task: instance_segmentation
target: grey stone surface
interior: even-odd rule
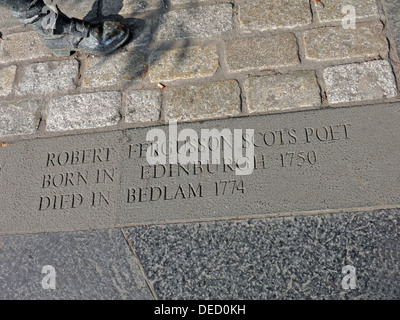
[[[179,145],[179,167],[170,157],[157,165],[149,163],[145,156],[150,143],[147,137],[150,129],[145,127],[104,133],[75,135],[54,138],[15,142],[0,150],[0,156],[3,166],[0,173],[1,181],[0,200],[3,209],[0,218],[0,233],[58,231],[110,227],[130,224],[176,222],[211,219],[243,217],[251,215],[264,216],[301,212],[396,206],[400,203],[398,188],[400,176],[400,151],[397,138],[400,109],[400,103],[307,111],[300,114],[288,113],[178,124],[179,139],[184,140],[182,129],[192,129],[199,139],[199,154],[188,164],[184,164],[188,154],[181,149],[183,142]],[[247,147],[251,140],[246,129],[254,129],[254,156],[248,155],[255,168],[243,176],[236,170],[236,164],[229,165],[222,159],[208,165],[204,164],[205,129],[230,130],[231,134],[247,134],[240,140]],[[155,128],[171,138],[169,146],[174,146],[173,130],[165,125]],[[159,156],[168,149],[161,137],[158,141],[162,148],[156,151]],[[194,139],[188,147],[192,151],[198,140]],[[215,151],[215,137],[210,148]],[[205,158],[211,161],[209,153]]]
[[[40,102],[33,100],[28,101],[0,102],[0,136],[4,136],[25,134],[29,134],[34,133],[37,129],[39,125],[41,115],[39,110],[40,106]]]
[[[357,207],[394,207],[399,205],[399,104],[365,106],[373,99],[383,100],[394,97],[396,89],[391,67],[396,71],[395,55],[390,54],[381,28],[363,27],[372,23],[362,23],[354,34],[331,26],[340,26],[341,8],[344,4],[355,4],[357,16],[369,21],[378,20],[375,0],[339,0],[335,1],[281,0],[230,1],[224,0],[114,0],[55,0],[66,14],[90,20],[110,15],[129,22],[133,32],[132,41],[114,55],[103,58],[78,53],[79,66],[69,58],[56,58],[46,49],[38,36],[1,10],[0,17],[0,95],[4,101],[0,103],[0,234],[62,231],[103,228],[124,224],[175,222],[173,225],[128,228],[129,235],[160,298],[288,298],[399,299],[398,210],[371,213],[343,214],[337,211]],[[152,298],[135,261],[119,230],[0,237],[0,298],[32,299],[123,299]],[[185,120],[179,129],[224,129],[255,129],[256,167],[252,176],[238,176],[230,165],[150,166],[143,157],[148,144],[145,137],[154,123],[168,134],[167,120]],[[323,106],[360,102],[363,106],[250,117],[253,112],[295,111],[302,107],[317,107],[321,101],[314,74],[319,75],[319,85],[331,94]],[[344,291],[341,286],[341,267],[347,263],[357,268],[357,290]],[[57,290],[41,289],[41,266],[53,264],[57,271]],[[398,0],[387,0],[388,26],[398,45]],[[305,213],[311,210],[332,211],[337,214],[271,219],[277,214]],[[150,63],[147,51],[137,50],[139,46],[157,53],[164,52]],[[221,219],[230,218],[234,221],[182,224],[191,221]],[[162,90],[153,88],[153,82],[173,80]],[[89,129],[103,133],[76,135],[73,129]],[[221,121],[203,119],[239,116],[243,117]],[[253,215],[269,219],[236,221]],[[321,70],[331,65],[330,76],[322,77]],[[363,62],[382,58],[392,62]],[[350,67],[336,66],[358,61]],[[158,65],[158,70],[151,72],[151,64]]]
[[[356,29],[346,29],[341,26],[319,28],[306,31],[304,35],[306,49],[305,54],[307,59],[320,61],[336,59],[361,58],[384,56],[388,51],[388,45],[387,40],[383,33],[383,25],[379,22],[357,23]]]
[[[1,169],[0,174],[0,198],[1,202],[0,233],[4,234],[38,232],[67,231],[87,229],[96,229],[115,226],[120,169],[121,146],[119,142],[122,138],[122,132],[109,132],[98,135],[73,135],[56,138],[38,139],[13,143],[6,147],[0,148]]]
[[[36,32],[32,31],[27,32],[8,34],[4,35],[3,39],[0,43],[0,63],[6,63],[20,61],[43,58],[50,58],[52,55],[50,51],[43,43],[41,39]]]
[[[183,123],[178,128],[178,133],[183,129],[193,129],[202,143],[198,150],[204,150],[205,140],[202,129],[234,130],[254,129],[255,158],[250,156],[255,168],[249,175],[239,175],[234,164],[228,167],[221,158],[220,164],[200,165],[196,162],[182,167],[171,164],[166,158],[166,165],[150,165],[146,159],[146,151],[150,148],[146,138],[148,130],[127,130],[123,144],[118,220],[119,224],[188,221],[248,215],[272,215],[280,213],[396,205],[400,202],[398,187],[400,173],[397,169],[400,165],[400,150],[398,146],[398,124],[400,120],[400,104],[375,105],[347,108],[334,108],[293,113],[266,115],[254,117],[242,117],[226,120]],[[169,127],[159,127],[168,137]],[[200,160],[200,155],[194,159]]]
[[[15,18],[12,15],[9,11],[4,9],[5,8],[0,8],[0,31],[4,31],[3,32],[6,30],[11,29],[18,27],[21,27],[21,23]]]
[[[281,110],[304,108],[305,107],[313,107],[321,105],[321,98],[320,91],[315,74],[309,71],[300,71],[286,74],[274,75],[263,77],[248,78],[245,83],[249,112],[257,112]]]
[[[400,57],[400,3],[396,0],[384,0],[385,7],[386,9],[386,13],[388,17],[389,27],[394,38],[397,49],[397,52]]]
[[[397,96],[397,87],[392,68],[388,62],[383,60],[377,60],[363,63],[343,65],[326,68],[324,71],[324,77],[327,87],[327,91],[328,101],[332,104],[356,101],[380,99],[385,98],[389,98]]]
[[[161,92],[154,90],[134,90],[136,91],[131,91],[126,94],[126,102],[125,121],[130,123],[141,122],[155,122],[159,120],[161,112]]]
[[[226,58],[228,69],[232,72],[256,69],[286,67],[293,66],[299,64],[298,49],[295,36],[288,33],[265,37],[259,37],[227,41],[226,46]]]
[[[400,249],[399,226],[400,210],[350,213],[257,220],[231,221],[127,228],[126,232],[159,299],[361,299],[400,299]],[[346,274],[342,274],[342,268],[349,265],[356,268],[356,289],[343,290],[342,281]]]
[[[20,81],[17,84],[15,90],[17,95],[21,96],[30,94],[41,95],[48,95],[54,93],[63,93],[76,88],[76,81],[78,80],[79,68],[79,62],[75,60],[67,60],[63,61],[57,61],[31,64],[22,69]]]
[[[1,78],[0,87],[0,97],[4,97],[9,95],[12,91],[14,81],[17,68],[16,66],[11,66],[4,68],[0,69],[0,80]]]
[[[212,76],[216,71],[219,65],[218,58],[217,49],[215,45],[209,45],[204,47],[194,46],[183,48],[159,51],[154,52],[150,57],[150,69],[149,74],[151,82],[156,82],[180,79],[208,77]]]
[[[355,9],[355,13],[357,18],[373,17],[378,17],[378,10],[377,5],[375,0],[334,0],[336,1],[331,1],[316,3],[317,13],[318,17],[322,22],[335,21],[341,20],[349,14],[348,10],[345,10],[347,6],[351,6]]]
[[[97,92],[95,93],[91,93],[65,96],[53,99],[50,102],[50,110],[47,119],[46,126],[46,130],[51,131],[63,131],[77,129],[86,129],[116,125],[120,119],[121,99],[121,92]]]
[[[306,25],[311,23],[311,13],[309,3],[303,0],[255,0],[251,1],[244,1],[239,4],[239,17],[242,27],[246,30],[253,30],[262,31],[274,29],[289,28],[293,28]]]
[[[221,82],[208,83],[196,85],[189,85],[171,89],[170,91],[170,95],[167,100],[165,110],[167,121],[191,120],[225,116],[228,115],[236,115],[240,113],[240,90],[237,81],[219,81]]]
[[[67,95],[120,90],[125,97],[130,90],[148,90],[160,82],[164,87],[161,115],[157,120],[160,125],[166,120],[193,120],[247,115],[254,110],[247,103],[244,84],[247,78],[304,70],[321,74],[322,68],[348,63],[369,61],[375,59],[384,59],[391,63],[396,75],[400,66],[393,51],[394,46],[387,47],[387,29],[381,29],[386,20],[384,16],[376,17],[376,4],[371,0],[338,0],[325,4],[304,0],[266,0],[229,2],[224,0],[177,0],[173,1],[157,0],[140,1],[134,0],[99,1],[91,0],[54,0],[66,14],[84,19],[118,19],[128,23],[132,32],[131,40],[114,54],[104,57],[78,53],[69,58],[55,58],[43,44],[39,36],[28,27],[5,28],[0,41],[0,70],[8,74],[0,86],[0,97],[7,99],[51,99]],[[227,87],[218,85],[213,89],[214,95],[208,96],[199,92],[204,88],[210,88],[215,82],[225,83],[230,81],[240,83],[239,96],[229,108],[224,106],[227,102],[217,97],[217,91]],[[357,30],[343,30],[338,19],[344,4],[355,5],[357,15],[364,21],[357,25]],[[387,68],[379,68],[376,72],[376,83],[369,83],[377,94],[382,85],[381,80],[387,76]],[[128,123],[157,118],[156,114],[132,119],[128,117],[116,125],[125,128]],[[285,86],[285,91],[270,93],[275,96],[296,96],[295,87]],[[315,90],[309,103],[300,98],[299,108],[290,108],[293,112],[305,106],[315,106]],[[288,110],[288,106],[283,104],[278,107],[256,107],[262,112]],[[357,97],[358,101],[364,104],[368,103],[371,95],[361,90]],[[396,10],[390,7],[389,30],[396,21]],[[392,101],[392,95],[384,92],[379,101],[383,102]],[[17,66],[16,77],[11,87],[12,70],[11,65]],[[317,83],[326,91],[324,80],[321,76]],[[323,106],[329,106],[322,91]],[[358,74],[349,74],[356,82]],[[191,105],[191,99],[197,103],[194,109]],[[391,76],[386,84],[393,85]],[[94,125],[101,131],[107,128]],[[207,103],[211,109],[203,110]],[[104,108],[104,118],[109,116]],[[65,127],[58,134],[65,134]],[[82,129],[94,127],[83,125]],[[188,88],[188,93],[179,92]],[[44,112],[43,124],[47,120]],[[318,18],[326,19],[322,23]]]
[[[136,50],[133,52],[127,52],[117,53],[103,57],[93,57],[87,60],[82,82],[83,86],[89,88],[105,87],[106,86],[118,85],[125,86],[128,82],[141,80],[145,76],[148,53],[144,50]]]
[[[232,29],[233,28],[232,11],[232,4],[218,4],[214,5],[206,6],[170,11],[161,17],[158,33],[158,40],[165,40],[182,39],[193,38],[204,38],[222,34]]]
[[[144,299],[152,299],[152,295],[138,266],[138,261],[134,258],[119,229],[96,231],[29,235],[0,236],[0,300],[92,300],[115,299],[119,300]],[[43,266],[53,266],[55,271],[55,289],[43,289],[42,282],[49,271],[42,272]]]

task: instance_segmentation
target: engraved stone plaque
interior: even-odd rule
[[[99,135],[84,135],[45,139],[15,143],[0,149],[0,156],[3,168],[0,172],[0,177],[2,194],[0,196],[2,207],[0,219],[0,228],[2,233],[71,230],[106,227],[114,225],[117,206],[117,187],[119,183],[120,147],[121,132],[115,133],[103,133]]]
[[[177,129],[192,128],[200,133],[201,129],[243,129],[254,129],[254,169],[252,175],[235,175],[235,166],[222,163],[218,165],[191,164],[187,165],[148,165],[144,156],[149,145],[146,141],[146,132],[128,129],[123,145],[121,185],[118,224],[182,221],[270,214],[283,214],[310,211],[365,207],[385,207],[400,204],[400,139],[398,135],[400,116],[399,104],[357,107],[231,119],[220,121],[209,121],[193,124],[183,124]],[[243,146],[247,143],[244,135]]]
[[[222,144],[209,144],[211,150],[221,149],[220,163],[202,163],[201,158],[193,163],[167,163],[150,164],[146,155],[152,144],[147,136],[154,129],[164,132],[167,143],[174,133],[168,125],[156,127],[130,129],[104,133],[84,134],[16,142],[0,149],[0,198],[1,204],[0,233],[53,231],[87,229],[139,224],[205,220],[298,213],[316,211],[335,211],[359,208],[382,208],[397,207],[400,202],[400,140],[399,135],[400,103],[329,109],[178,124],[175,132],[183,138],[189,129],[199,137],[197,146],[201,152],[203,129],[219,132],[238,132],[243,152],[251,145],[255,148],[251,159],[253,166],[251,174],[239,175],[234,164],[224,161]],[[173,144],[179,155],[184,141]],[[250,128],[255,131],[252,140],[245,134]]]

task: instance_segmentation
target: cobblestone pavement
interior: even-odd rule
[[[4,141],[55,135],[165,123],[171,120],[188,121],[277,112],[392,101],[398,98],[397,75],[399,61],[381,1],[368,0],[328,1],[321,3],[304,0],[212,1],[202,0],[106,1],[96,2],[92,0],[76,1],[60,1],[62,10],[73,16],[89,19],[104,19],[108,17],[123,19],[133,27],[133,38],[129,44],[112,56],[100,57],[77,54],[67,58],[55,58],[43,45],[35,33],[22,26],[6,12],[0,12],[0,28],[2,35],[0,46],[0,72],[2,80],[0,91],[0,135]],[[342,28],[343,5],[354,5],[357,18],[356,29]]]
[[[170,121],[188,122],[267,114],[399,102],[400,52],[400,6],[397,0],[154,0],[57,0],[60,9],[69,15],[94,22],[111,18],[127,22],[133,31],[130,42],[111,56],[99,57],[78,53],[68,57],[54,57],[34,31],[22,25],[5,10],[0,8],[0,146],[18,141],[166,124]],[[256,219],[129,227],[99,230],[0,236],[0,299],[352,299],[400,299],[400,276],[398,226],[400,210],[392,209],[269,219]],[[358,290],[344,291],[340,282],[343,276],[337,265],[353,264],[359,266]],[[46,264],[54,266],[58,273],[57,290],[43,290],[39,284],[44,275],[39,271]],[[356,29],[343,27],[343,19],[349,12],[341,10],[347,5],[354,7],[357,20]]]

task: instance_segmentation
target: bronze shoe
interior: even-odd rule
[[[68,56],[73,52],[82,52],[97,55],[106,55],[112,53],[126,42],[130,34],[129,28],[124,23],[112,21],[107,21],[97,24],[92,24],[78,19],[70,18],[59,11],[53,28],[44,28],[42,19],[46,17],[40,16],[38,20],[29,23],[34,30],[38,32],[46,46],[57,56]]]

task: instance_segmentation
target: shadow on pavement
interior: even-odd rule
[[[139,81],[144,78],[148,70],[148,62],[150,56],[153,64],[157,62],[157,57],[154,53],[160,50],[167,50],[173,47],[174,40],[168,41],[164,41],[161,45],[157,40],[157,34],[164,21],[166,15],[170,10],[170,0],[159,0],[159,9],[146,11],[142,9],[148,5],[146,1],[137,0],[139,10],[136,12],[131,12],[126,15],[134,17],[126,18],[119,14],[124,5],[123,0],[96,0],[92,7],[84,19],[92,21],[93,13],[97,12],[95,21],[100,22],[107,20],[121,21],[129,26],[131,31],[131,38],[126,45],[113,54],[103,57],[98,57],[98,61],[90,67],[94,70],[108,63],[114,63],[113,57],[121,52],[128,56],[123,59],[124,67],[119,71],[127,82],[124,87],[129,86],[129,81]],[[138,59],[138,55],[144,55],[140,61],[146,62],[140,70],[131,67]],[[180,48],[185,48],[190,46],[191,42],[189,38],[179,39],[181,42]],[[175,62],[178,64],[183,61],[186,57],[184,50]],[[107,5],[107,11],[113,13],[103,16],[103,8]],[[198,0],[193,0],[190,4],[194,6],[198,4]],[[180,30],[184,34],[183,30],[184,26],[179,26]],[[76,2],[80,0],[70,0]],[[137,19],[135,16],[141,16]],[[137,44],[132,43],[137,42]]]

